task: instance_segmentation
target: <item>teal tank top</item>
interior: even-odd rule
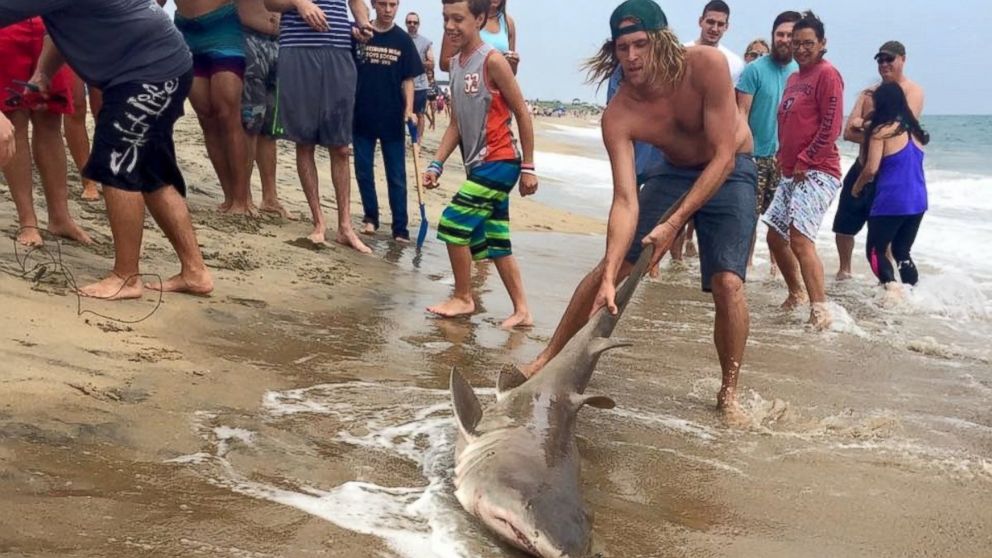
[[[480,32],[480,36],[484,42],[490,45],[500,52],[503,53],[510,51],[508,28],[505,13],[501,13],[498,17],[497,21],[499,22],[500,28],[498,32],[492,33],[483,28]]]

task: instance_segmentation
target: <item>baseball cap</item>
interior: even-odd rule
[[[623,35],[639,31],[652,31],[664,29],[668,26],[667,18],[657,3],[652,0],[626,0],[615,9],[610,19],[610,26],[613,40]],[[620,23],[628,19],[636,20],[635,24],[620,28]]]
[[[894,57],[899,56],[906,56],[906,51],[904,45],[898,41],[892,40],[886,42],[880,47],[878,53],[873,57],[876,59],[882,55],[889,55]]]

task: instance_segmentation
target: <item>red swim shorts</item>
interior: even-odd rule
[[[31,79],[35,71],[43,47],[45,31],[41,18],[36,17],[0,29],[0,111],[7,113],[22,109],[24,105],[17,102],[17,96],[30,101],[31,94],[23,95],[24,87],[15,83],[15,80],[25,82]],[[56,114],[69,114],[73,113],[72,90],[72,76],[68,66],[63,66],[52,79],[50,94],[54,98],[47,101],[41,101],[47,110]]]

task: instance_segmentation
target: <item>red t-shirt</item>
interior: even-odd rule
[[[778,159],[784,176],[790,177],[798,163],[807,170],[819,170],[840,179],[841,175],[840,158],[836,142],[841,133],[843,122],[843,80],[837,69],[825,59],[807,68],[803,68],[789,76],[778,112],[778,129],[780,145]]]

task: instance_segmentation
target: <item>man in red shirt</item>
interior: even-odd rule
[[[827,50],[823,23],[811,12],[806,12],[794,26],[792,42],[794,57],[800,69],[789,77],[778,113],[780,147],[777,155],[783,177],[773,200],[762,220],[769,226],[767,240],[786,281],[790,292],[782,308],[794,308],[808,300],[812,303],[809,324],[818,330],[828,329],[832,321],[826,303],[823,266],[815,247],[816,236],[825,214],[840,186],[841,168],[836,141],[840,135],[843,121],[843,80],[835,67],[823,58]]]

